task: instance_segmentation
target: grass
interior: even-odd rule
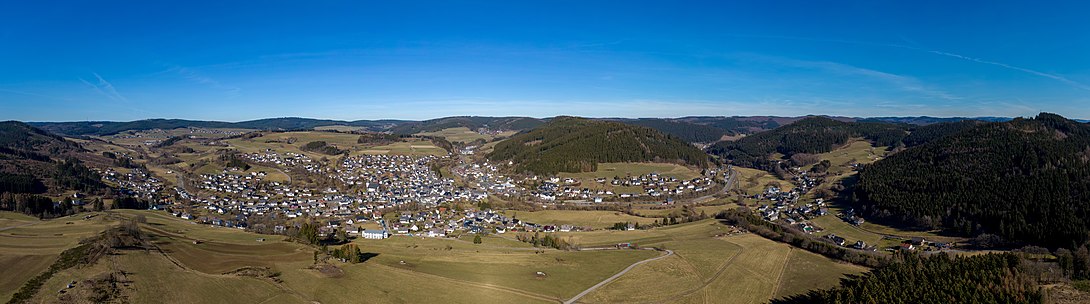
[[[796,249],[791,252],[786,265],[784,275],[776,294],[776,298],[780,298],[803,293],[813,289],[824,288],[839,285],[839,279],[849,274],[857,274],[868,270],[863,267],[830,259],[826,257]]]
[[[640,208],[634,208],[633,212],[641,216],[659,218],[666,217],[672,215],[681,215],[682,206],[674,206],[674,207],[658,209]],[[722,204],[718,204],[705,206],[699,206],[695,207],[696,213],[703,212],[709,216],[713,216],[719,212],[725,210],[737,208],[738,206],[732,203],[726,203]]]
[[[313,152],[303,151],[299,147],[314,141],[324,141],[343,150],[348,150],[351,155],[376,154],[434,155],[447,155],[446,151],[427,140],[412,138],[388,145],[374,146],[358,143],[359,134],[353,134],[329,132],[308,131],[290,132],[267,133],[263,136],[251,139],[240,138],[228,140],[230,146],[244,153],[263,153],[267,148],[279,152],[291,152],[304,154],[316,159],[336,157]],[[289,139],[295,139],[292,144],[287,143]]]
[[[591,182],[596,178],[602,178],[611,179],[616,176],[621,177],[630,176],[638,176],[652,173],[684,179],[692,179],[700,176],[700,172],[681,165],[666,163],[599,163],[596,171],[576,173],[561,173],[560,177],[565,178],[570,177],[585,180]]]
[[[0,231],[0,266],[4,275],[0,276],[0,300],[5,301],[11,297],[24,282],[44,271],[51,265],[60,253],[67,249],[77,246],[81,239],[95,235],[116,222],[111,219],[106,219],[103,213],[97,213],[95,217],[89,220],[83,220],[83,214],[41,221],[24,215],[7,212],[2,212],[0,217],[6,221],[5,227],[10,227],[14,223],[21,224],[32,223],[33,225],[19,227]]]
[[[650,224],[657,220],[657,218],[640,217],[614,211],[588,211],[566,210],[546,210],[542,211],[531,212],[523,211],[508,211],[502,212],[507,216],[516,218],[520,220],[543,225],[551,224],[556,225],[573,225],[579,227],[591,227],[597,229],[608,228],[619,222],[630,222],[642,224]]]
[[[479,133],[466,127],[457,127],[455,128],[449,128],[434,132],[427,132],[417,133],[417,135],[421,135],[441,137],[451,142],[455,142],[468,143],[480,139],[487,141],[493,140],[494,136]]]
[[[845,264],[751,234],[720,236],[728,231],[727,227],[710,220],[659,228],[628,235],[634,239],[648,239],[657,237],[659,241],[648,244],[662,247],[675,251],[675,256],[637,266],[633,271],[589,294],[581,301],[590,303],[637,302],[724,303],[764,303],[783,293],[835,286],[843,274],[863,272],[864,268]]]
[[[793,184],[789,181],[781,179],[772,174],[765,171],[755,169],[738,167],[736,165],[734,168],[738,175],[736,182],[735,189],[739,189],[749,195],[753,195],[763,192],[769,184],[779,184],[782,191],[789,191],[794,188]]]
[[[362,265],[335,263],[345,271],[342,277],[328,277],[311,269],[313,248],[284,241],[283,237],[253,234],[235,229],[198,225],[155,211],[118,210],[111,213],[123,216],[145,215],[147,222],[141,226],[165,254],[132,250],[110,257],[91,267],[83,267],[61,272],[46,284],[39,296],[48,302],[58,295],[46,291],[58,290],[72,280],[81,281],[107,271],[125,270],[133,284],[129,300],[135,302],[263,302],[345,302],[396,303],[432,301],[440,297],[444,302],[525,303],[548,302],[570,297],[637,261],[657,256],[658,252],[641,250],[603,251],[563,251],[533,248],[528,244],[503,237],[489,236],[479,245],[464,240],[400,237],[383,240],[354,240],[364,252],[377,254]],[[269,280],[231,276],[223,273],[247,266],[267,267],[279,274],[284,283],[274,284]],[[544,277],[536,276],[537,271],[547,273]],[[191,242],[198,239],[202,241],[199,245]],[[53,259],[45,257],[46,264]]]

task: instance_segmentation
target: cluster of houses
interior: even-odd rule
[[[367,239],[382,239],[397,235],[424,237],[451,237],[462,234],[502,234],[515,231],[524,232],[564,232],[580,230],[582,228],[569,225],[542,225],[522,221],[516,218],[509,217],[490,209],[482,210],[468,210],[459,212],[443,207],[437,207],[422,211],[404,211],[397,214],[396,220],[392,219],[388,220],[384,219],[378,211],[366,217],[362,215],[329,219],[320,228],[323,234],[338,233],[343,230],[350,236],[361,237]]]
[[[263,153],[253,153],[245,154],[244,158],[255,162],[279,166],[286,167],[292,167],[303,166],[309,171],[317,169],[317,164],[313,159],[306,155],[292,152],[278,153],[270,149],[266,149]]]
[[[474,163],[468,162],[463,159],[459,163],[451,169],[451,173],[461,178],[467,185],[494,195],[504,197],[517,197],[527,192],[524,188],[517,185],[512,178],[501,173],[499,169],[495,164],[485,161]]]
[[[487,192],[456,186],[453,179],[440,177],[432,168],[432,164],[438,161],[439,157],[433,156],[385,155],[362,155],[344,158],[342,162],[331,170],[329,176],[349,187],[356,187],[362,189],[359,194],[363,200],[369,202],[401,204],[414,203],[424,207],[434,207],[447,202],[458,201],[478,201],[487,197]]]
[[[101,173],[103,180],[112,183],[117,184],[120,193],[126,195],[148,200],[156,199],[157,194],[164,189],[163,182],[147,172],[138,168],[131,168],[128,173],[121,173],[111,168],[109,168]]]
[[[584,182],[573,178],[550,177],[541,183],[533,194],[537,198],[548,201],[559,199],[590,200],[599,203],[605,200],[636,198],[650,198],[678,196],[700,193],[714,189],[714,175],[716,171],[710,171],[706,175],[691,179],[680,179],[653,173],[637,176],[615,177],[608,181],[609,184],[615,187],[642,187],[644,192],[628,193],[615,193],[614,191],[600,188],[579,187]],[[603,185],[607,183],[607,178],[596,178],[592,182]]]

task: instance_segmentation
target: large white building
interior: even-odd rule
[[[363,235],[364,239],[383,239],[388,237],[389,235],[386,230],[364,230]]]

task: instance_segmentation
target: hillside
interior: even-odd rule
[[[856,206],[868,218],[924,229],[942,228],[961,235],[993,234],[1009,241],[1056,247],[1073,248],[1086,242],[1090,231],[1090,126],[1057,115],[1043,113],[1032,119],[1021,119],[1000,123],[985,123],[904,151],[868,166],[861,175],[856,194]]]
[[[788,125],[742,138],[736,141],[718,143],[708,148],[708,152],[730,161],[737,165],[771,171],[776,161],[770,159],[773,154],[780,153],[786,158],[798,153],[817,154],[831,151],[836,147],[846,144],[852,138],[864,138],[880,146],[896,146],[908,135],[908,125],[873,122],[844,122],[825,117],[815,116],[799,120]]]
[[[706,143],[719,141],[723,136],[737,134],[736,132],[721,128],[708,125],[700,124],[672,119],[643,118],[639,119],[623,119],[619,121],[624,123],[641,126],[648,127],[673,136],[688,142],[702,142]]]
[[[77,190],[91,192],[103,189],[104,185],[98,180],[98,176],[84,166],[79,159],[96,159],[94,155],[89,155],[79,145],[21,122],[9,121],[0,123],[0,192],[21,193],[43,193],[47,191]]]
[[[544,124],[544,120],[527,117],[489,117],[467,116],[457,116],[414,122],[406,122],[391,128],[390,131],[395,134],[414,134],[422,132],[435,132],[445,129],[463,127],[473,130],[480,128],[488,128],[494,130],[506,130],[519,131],[531,129]]]
[[[689,144],[677,138],[646,127],[636,126],[615,122],[601,121],[572,117],[559,117],[542,126],[516,135],[496,145],[494,150],[487,158],[497,161],[514,161],[518,170],[539,173],[574,172],[594,171],[599,162],[679,162],[702,167],[709,166],[709,161],[707,155]]]

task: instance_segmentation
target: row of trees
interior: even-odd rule
[[[329,155],[338,155],[347,153],[349,151],[340,149],[339,148],[324,141],[312,141],[300,147],[301,150],[311,152],[319,153]]]
[[[888,257],[881,254],[850,249],[832,243],[826,239],[816,237],[789,226],[766,221],[747,208],[741,208],[722,211],[715,217],[722,220],[727,224],[743,229],[770,239],[790,244],[803,249],[835,259],[869,267],[878,267],[888,263]]]
[[[537,232],[531,234],[524,232],[516,235],[516,239],[523,242],[529,243],[537,247],[544,247],[562,250],[568,250],[573,248],[573,244],[571,244],[570,240],[565,240],[560,237],[553,234],[541,234]]]
[[[724,135],[733,134],[733,132],[712,126],[664,119],[652,118],[639,119],[625,120],[623,122],[634,125],[642,126],[651,128],[689,142],[715,142],[720,140]]]
[[[499,143],[487,157],[496,161],[513,161],[519,171],[526,171],[538,174],[554,174],[560,172],[575,172],[594,171],[600,162],[680,162],[695,166],[706,167],[710,164],[708,155],[684,141],[647,127],[636,126],[615,122],[599,121],[570,117],[560,117],[554,119],[544,126],[519,134]]]

